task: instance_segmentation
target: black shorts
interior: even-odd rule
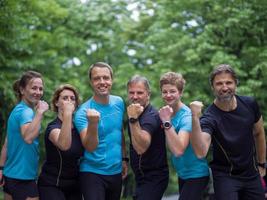
[[[28,197],[34,198],[39,196],[38,194],[38,190],[37,185],[35,180],[24,180],[9,178],[5,176],[4,177],[5,183],[3,187],[3,191],[8,194],[12,196],[13,200],[24,200]]]

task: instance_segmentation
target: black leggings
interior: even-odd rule
[[[80,179],[81,189],[84,200],[120,200],[122,184],[122,176],[120,172],[120,174],[112,175],[103,175],[87,172],[80,172]]]
[[[179,200],[200,200],[204,190],[206,189],[209,180],[209,176],[205,176],[205,177],[196,178],[184,179],[179,178],[178,180],[179,184]]]
[[[139,179],[139,181],[136,180],[136,186],[135,193],[133,197],[134,200],[161,200],[164,193],[168,185],[168,178],[169,180],[168,174],[164,175],[155,175],[149,174],[151,175],[146,174],[143,178]]]
[[[40,200],[82,200],[82,196],[78,188],[80,186],[78,185],[77,184],[76,188],[70,188],[65,190],[55,186],[38,186]]]
[[[215,199],[218,200],[241,200],[239,199],[246,200],[264,200],[264,192],[262,184],[259,176],[249,179],[240,179],[227,176],[213,176],[214,183]]]

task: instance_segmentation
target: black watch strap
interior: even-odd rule
[[[129,118],[129,120],[130,123],[134,123],[138,122],[138,118],[134,118],[133,117]]]
[[[129,158],[128,157],[124,157],[123,156],[122,161],[129,162]]]
[[[262,168],[266,168],[266,163],[259,163],[258,161],[258,166]]]

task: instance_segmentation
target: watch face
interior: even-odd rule
[[[172,126],[171,123],[169,121],[167,121],[163,123],[163,127],[166,129],[172,128],[170,127]]]

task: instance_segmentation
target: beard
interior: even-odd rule
[[[234,95],[234,93],[232,92],[228,92],[230,93],[222,94],[215,94],[215,97],[219,100],[217,101],[224,102],[229,102],[233,99]]]

